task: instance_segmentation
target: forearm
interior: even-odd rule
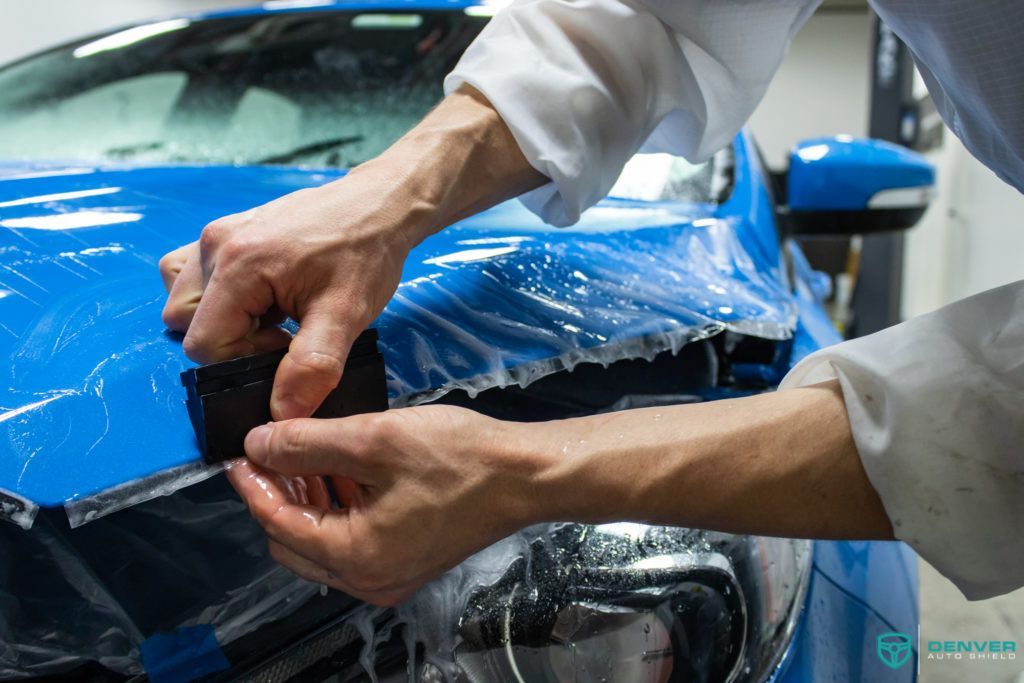
[[[468,86],[448,96],[414,128],[378,157],[354,169],[342,182],[360,182],[369,187],[375,187],[381,197],[380,204],[397,213],[391,222],[397,224],[412,245],[452,223],[544,184],[548,180],[528,163],[508,128],[484,97]]]
[[[851,435],[842,395],[836,382],[802,389],[711,403],[636,410],[534,426],[533,446],[548,455],[543,468],[529,486],[537,502],[531,510],[546,521],[562,519],[593,523],[626,520],[764,535],[823,538],[892,538],[892,528],[877,495],[867,479]]]

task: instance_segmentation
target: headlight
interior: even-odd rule
[[[533,543],[528,554],[508,568],[501,580],[472,594],[458,628],[460,640],[455,650],[456,669],[464,680],[537,682],[586,681],[718,682],[763,680],[776,668],[788,644],[801,607],[810,563],[809,542],[732,536],[679,529],[620,523],[597,526],[565,525]]]
[[[789,643],[802,607],[809,575],[812,545],[806,541],[739,536],[618,522],[594,527],[574,524],[528,529],[474,557],[426,588],[390,616],[378,611],[364,612],[348,622],[367,640],[358,665],[353,661],[339,681],[362,680],[362,667],[374,667],[378,681],[543,683],[620,681],[724,683],[763,681],[776,670]]]

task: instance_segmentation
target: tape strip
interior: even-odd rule
[[[180,628],[172,633],[158,633],[139,644],[144,669],[151,683],[180,683],[193,680],[208,674],[228,669],[230,664],[221,650],[212,625],[200,625]]]

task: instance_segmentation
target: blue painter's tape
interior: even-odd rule
[[[229,668],[230,664],[221,650],[212,625],[201,625],[181,628],[173,632],[156,634],[141,643],[140,650],[145,671],[152,683],[182,683],[193,680],[202,676]]]

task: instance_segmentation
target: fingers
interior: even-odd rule
[[[197,243],[192,243],[178,248],[166,254],[161,259],[159,263],[159,269],[166,291],[170,292],[176,278],[188,260],[189,256],[197,247]]]
[[[296,524],[319,526],[324,516],[331,512],[330,505],[322,506],[315,503],[323,503],[327,492],[326,488],[322,490],[315,486],[312,494],[308,493],[309,479],[293,479],[262,469],[243,459],[232,462],[227,469],[227,479],[249,507],[249,511],[264,528],[276,517],[280,516],[280,521],[290,527]],[[322,479],[320,485],[325,485]]]
[[[339,311],[329,309],[329,305],[319,304],[302,313],[300,329],[289,345],[289,351],[282,361],[276,373],[271,401],[271,412],[275,420],[287,420],[295,418],[308,417],[313,414],[325,398],[339,383],[347,356],[354,337],[352,328],[341,321]]]
[[[272,539],[268,541],[269,554],[277,562],[305,580],[329,586],[371,604],[384,607],[394,606],[413,594],[414,588],[403,588],[374,591],[361,590],[348,582],[345,577],[296,553],[286,546]]]
[[[289,476],[339,475],[354,479],[360,484],[369,485],[377,483],[372,469],[373,459],[367,452],[365,434],[372,416],[354,416],[349,418],[328,420],[314,419],[298,419],[264,425],[251,430],[245,440],[245,451],[250,460],[260,467]]]
[[[326,585],[349,592],[340,577],[324,567],[294,552],[284,545],[270,538],[268,544],[270,554],[275,561],[284,566],[305,580]]]
[[[198,243],[192,243],[166,255],[160,262],[161,274],[169,294],[162,315],[165,325],[175,331],[184,332],[188,329],[203,293],[201,273],[198,254]]]
[[[332,501],[328,491],[326,482],[322,477],[316,476],[311,477],[304,477],[303,479],[306,489],[308,503],[313,506],[324,510],[328,510],[332,508]]]
[[[188,332],[203,296],[203,276],[201,270],[198,243],[191,243],[167,254],[160,260],[160,272],[169,295],[163,311],[163,319],[168,328],[180,332]],[[258,329],[250,317],[246,317],[249,333],[245,339],[249,344],[239,343],[233,348],[214,350],[214,354],[223,358],[279,349],[288,345],[292,338],[288,331],[276,326],[287,317],[279,308],[273,306],[264,315],[260,316]]]
[[[273,305],[273,294],[269,286],[250,273],[218,269],[214,273],[199,302],[183,342],[184,351],[188,357],[197,362],[206,363],[253,354],[259,349],[251,337],[259,330],[259,316]],[[179,283],[185,276],[184,270],[178,279]]]
[[[327,510],[306,504],[297,503],[275,475],[242,459],[232,464],[227,473],[230,481],[249,508],[251,514],[270,537],[310,560],[322,565],[334,564],[351,554],[345,552],[336,555],[331,549],[338,548],[345,550],[351,547],[347,509]]]
[[[274,326],[260,328],[248,335],[247,339],[253,346],[256,352],[260,352],[276,350],[288,346],[292,338],[291,334],[287,330]],[[265,321],[261,317],[261,325]]]

